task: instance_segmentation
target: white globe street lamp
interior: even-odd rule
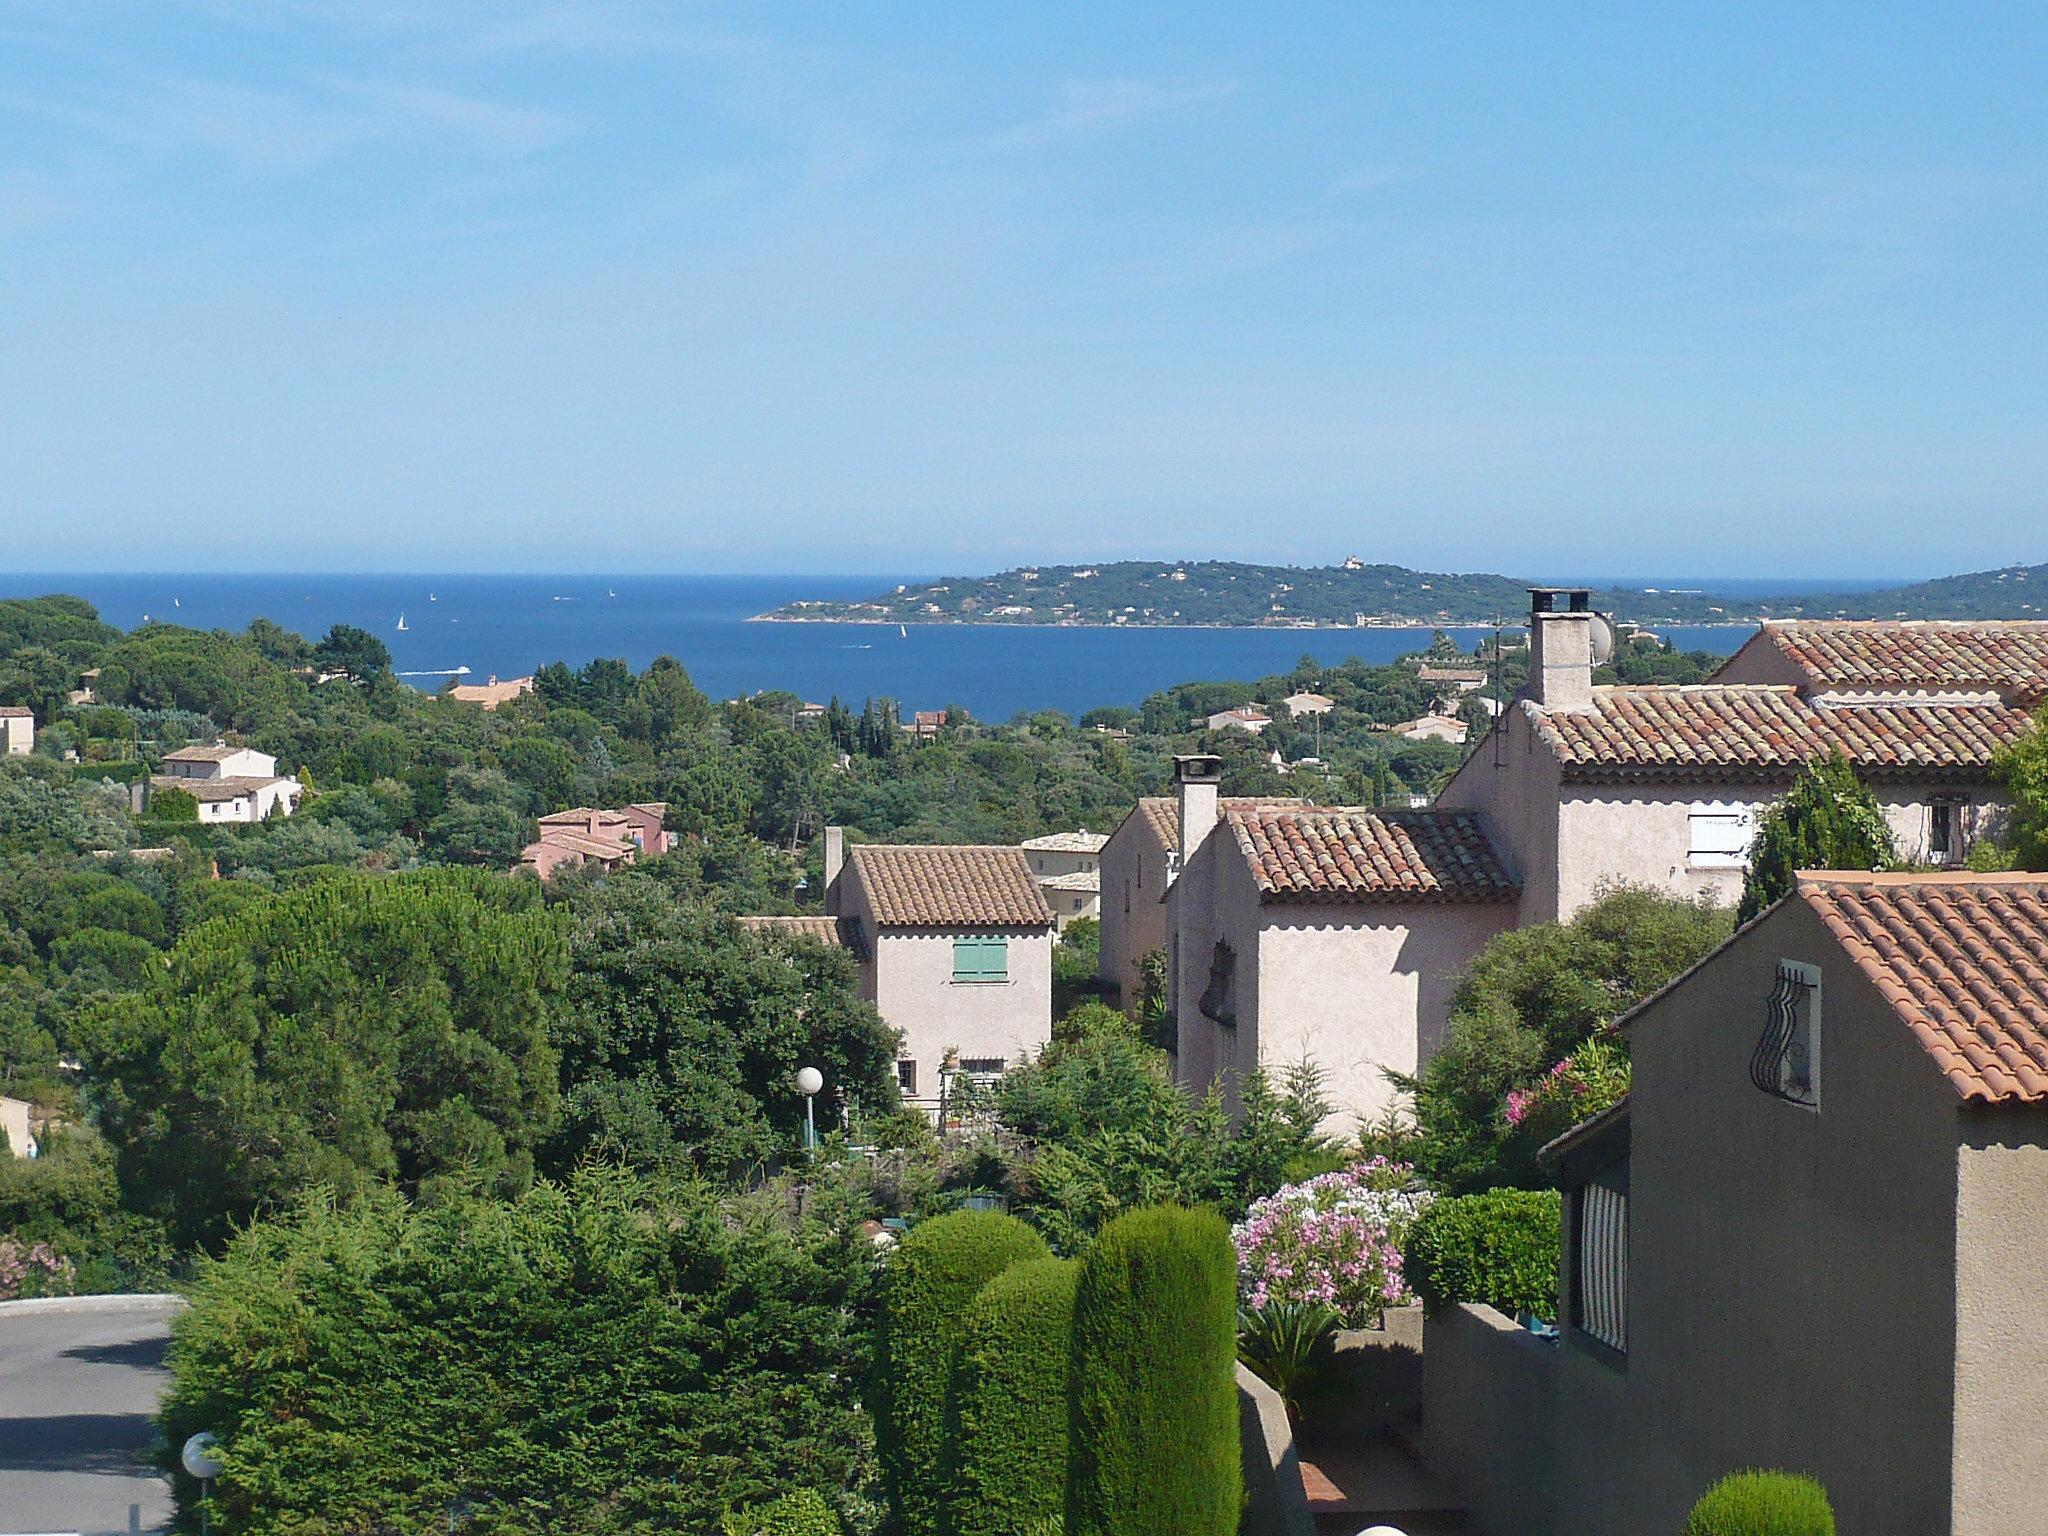
[[[808,1153],[815,1154],[817,1139],[815,1128],[814,1105],[815,1096],[823,1089],[825,1079],[822,1072],[814,1066],[805,1066],[799,1070],[796,1076],[796,1085],[806,1100],[806,1125],[805,1146]]]
[[[202,1484],[202,1533],[210,1527],[210,1484],[225,1467],[218,1453],[219,1438],[210,1432],[199,1432],[189,1437],[181,1449],[181,1464],[186,1472]]]

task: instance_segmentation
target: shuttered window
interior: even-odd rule
[[[1692,810],[1689,814],[1690,837],[1689,858],[1694,866],[1717,867],[1742,867],[1746,865],[1749,845],[1754,832],[1752,813],[1746,806],[1715,803]]]
[[[953,940],[953,979],[957,982],[998,982],[1007,980],[1007,940],[1002,938],[962,937]]]
[[[1575,1191],[1575,1262],[1573,1278],[1573,1324],[1581,1332],[1618,1353],[1626,1353],[1628,1345],[1628,1197],[1626,1164]]]

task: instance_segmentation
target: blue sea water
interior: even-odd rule
[[[1427,642],[1428,630],[1289,630],[909,626],[749,623],[751,616],[798,598],[854,600],[917,578],[898,576],[590,576],[94,574],[0,575],[0,597],[69,591],[94,603],[107,621],[128,629],[146,620],[239,630],[260,615],[315,639],[338,621],[378,633],[415,686],[437,690],[448,671],[467,666],[470,680],[526,674],[546,662],[622,657],[637,670],[664,653],[680,659],[701,688],[717,699],[775,687],[815,700],[894,697],[905,710],[959,705],[981,719],[1004,720],[1021,711],[1056,709],[1076,715],[1101,705],[1134,704],[1160,688],[1189,680],[1250,679],[1288,669],[1303,653],[1329,664],[1355,656],[1382,663]],[[1706,628],[1664,631],[1681,646],[1727,653],[1746,637],[1746,629]],[[1452,632],[1468,646],[1484,631],[1460,628]]]

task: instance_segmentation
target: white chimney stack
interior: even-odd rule
[[[1185,869],[1217,823],[1219,812],[1219,790],[1222,767],[1221,757],[1209,754],[1176,755],[1174,762],[1178,796],[1179,868]]]
[[[1531,588],[1529,696],[1540,706],[1556,712],[1579,713],[1593,708],[1594,629],[1598,616],[1591,610],[1589,589]]]
[[[845,858],[844,829],[839,826],[827,826],[824,831],[823,879],[824,883],[825,911],[836,914],[838,910],[837,879],[843,867]]]

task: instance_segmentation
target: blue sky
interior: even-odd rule
[[[958,570],[1119,555],[1392,560],[1435,568],[1716,575],[1925,574],[2048,558],[2048,92],[2048,18],[2038,7],[1629,5],[671,5],[0,1],[0,563],[17,569]]]

